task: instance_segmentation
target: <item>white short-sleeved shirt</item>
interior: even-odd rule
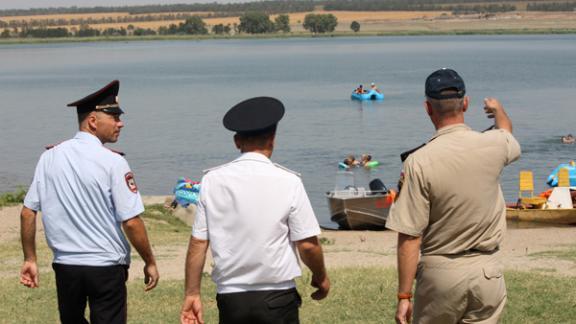
[[[234,161],[208,171],[203,178],[198,206],[192,233],[195,238],[209,240],[214,262],[212,277],[217,285],[218,293],[227,293],[260,290],[283,289],[294,287],[294,278],[302,275],[294,242],[321,234],[320,228],[299,175],[271,162],[267,157],[258,153],[245,153]]]
[[[41,211],[47,241],[54,254],[54,263],[73,265],[104,266],[130,263],[130,247],[121,229],[121,223],[142,213],[145,209],[134,181],[133,175],[126,160],[120,155],[105,148],[97,137],[85,132],[78,132],[75,137],[58,145],[42,154],[36,168],[33,181],[25,198],[24,205],[32,210]]]

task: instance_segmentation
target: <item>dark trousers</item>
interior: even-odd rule
[[[53,263],[53,268],[55,272],[60,319],[63,324],[75,324],[88,323],[84,316],[87,301],[90,308],[90,323],[95,324],[104,323],[108,324],[117,323],[121,324],[126,323],[127,310],[126,287],[125,282],[127,278],[127,266],[122,265],[102,267],[67,265]]]
[[[217,294],[217,303],[219,311],[219,324],[299,324],[299,314],[298,310],[301,303],[301,298],[296,289],[293,288],[286,290],[252,291],[236,293],[222,294]]]

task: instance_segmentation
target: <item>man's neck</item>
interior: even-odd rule
[[[464,119],[463,115],[458,115],[460,116],[453,116],[440,119],[433,123],[437,131],[438,130],[445,127],[457,124],[462,124],[464,123]]]
[[[264,149],[253,149],[251,150],[241,151],[241,153],[258,153],[263,155],[270,159],[272,155],[272,150]]]
[[[102,144],[104,144],[106,143],[102,141],[102,139],[97,136],[96,133],[89,128],[88,127],[84,127],[80,126],[79,129],[79,131],[87,133],[92,135],[98,138]]]

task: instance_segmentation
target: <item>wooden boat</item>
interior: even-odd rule
[[[512,208],[508,207],[506,211],[506,216],[507,220],[516,221],[521,221],[556,224],[571,225],[576,225],[576,209],[532,209]]]
[[[326,194],[328,200],[331,217],[331,220],[339,225],[339,229],[346,230],[384,230],[390,206],[393,200],[392,196],[388,193],[366,191],[361,188],[353,188],[348,190],[332,191]]]

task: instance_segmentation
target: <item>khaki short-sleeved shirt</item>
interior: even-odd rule
[[[520,145],[509,131],[498,129],[482,133],[474,131],[464,124],[457,124],[441,128],[427,145],[410,155],[404,164],[404,184],[397,200],[391,208],[386,227],[392,230],[411,236],[422,237],[421,251],[423,255],[448,254],[458,254],[469,250],[492,251],[498,248],[506,228],[505,211],[505,203],[499,181],[503,168],[520,157]]]

